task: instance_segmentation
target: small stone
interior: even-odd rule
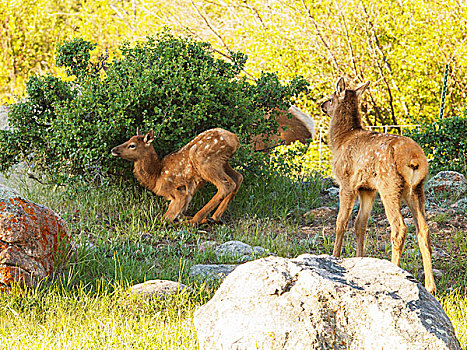
[[[134,285],[130,288],[130,292],[136,295],[147,298],[153,297],[157,297],[163,299],[169,295],[180,294],[188,291],[188,287],[181,283],[168,280],[148,280],[146,282]]]
[[[426,190],[428,194],[433,195],[444,195],[448,197],[458,198],[467,192],[467,181],[464,176],[460,173],[452,171],[442,171],[437,174],[427,182]]]
[[[270,252],[269,250],[264,248],[260,246],[254,246],[253,249],[255,257],[259,257],[275,255],[275,254]]]
[[[326,189],[326,193],[327,192],[329,196],[333,197],[337,197],[339,194],[339,188],[333,187]]]
[[[442,271],[438,269],[433,268],[432,270],[433,272],[433,276],[437,279],[441,279],[443,276],[444,275]],[[418,279],[423,280],[425,276],[424,270],[423,269],[418,272]]]
[[[456,212],[465,213],[467,210],[467,197],[461,199],[452,205],[451,206]]]
[[[378,225],[383,226],[387,226],[389,225],[389,221],[387,219],[383,219],[383,220],[378,221]]]
[[[408,226],[414,226],[414,220],[411,218],[405,218],[404,221],[405,225]]]
[[[205,280],[215,280],[224,278],[239,265],[225,264],[215,264],[207,265],[203,264],[199,264],[191,267],[190,272],[190,276],[200,279]]]
[[[337,215],[337,209],[329,207],[324,206],[314,209],[313,209],[304,214],[303,216],[308,219],[319,220],[327,220],[334,219]]]
[[[249,245],[240,241],[228,241],[215,248],[216,256],[220,259],[226,259],[236,261],[243,262],[254,259],[254,252],[253,248]]]
[[[432,259],[442,259],[450,257],[450,255],[444,250],[440,248],[434,247],[432,251]]]

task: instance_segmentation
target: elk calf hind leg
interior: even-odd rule
[[[339,195],[339,210],[336,222],[336,236],[333,253],[333,256],[340,257],[343,240],[344,234],[346,230],[351,213],[354,202],[356,197],[356,193],[352,191],[346,190],[341,188]]]
[[[201,223],[203,219],[205,219],[213,209],[217,207],[229,194],[235,190],[236,186],[235,181],[229,177],[226,173],[211,175],[211,179],[208,181],[212,183],[217,187],[218,191],[210,201],[199,211],[198,211],[190,222],[196,224]]]
[[[432,254],[431,241],[427,223],[425,219],[424,211],[422,206],[424,202],[423,194],[423,190],[419,190],[410,195],[407,195],[405,199],[413,217],[415,226],[417,233],[417,240],[422,257],[425,276],[425,288],[433,295],[436,291],[436,286],[434,280],[432,269]]]
[[[376,194],[376,191],[372,190],[360,189],[359,194],[360,207],[355,223],[355,232],[357,241],[356,257],[364,257],[364,239],[368,221]]]
[[[391,232],[392,254],[391,260],[395,265],[399,266],[402,252],[407,232],[407,228],[403,220],[403,217],[401,213],[401,202],[399,197],[391,194],[390,195],[382,194],[380,193],[382,202],[385,209],[386,216],[390,224],[391,228]]]
[[[226,163],[225,170],[228,175],[234,181],[235,185],[235,189],[222,200],[217,209],[213,215],[212,218],[215,222],[219,222],[230,201],[234,198],[239,189],[241,185],[243,180],[243,176],[232,168],[229,163]]]

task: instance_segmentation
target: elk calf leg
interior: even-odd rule
[[[390,224],[391,228],[391,232],[392,254],[391,260],[395,265],[399,266],[402,252],[407,232],[407,228],[403,220],[403,217],[401,213],[401,205],[400,198],[393,195],[384,195],[380,193],[382,202],[385,209],[386,216]]]
[[[164,216],[165,219],[171,222],[173,222],[177,216],[181,213],[183,208],[188,205],[186,198],[182,197],[177,197],[171,201],[167,210]]]
[[[355,222],[355,232],[357,241],[356,257],[364,257],[364,238],[367,227],[368,220],[371,213],[371,211],[375,197],[376,191],[372,190],[362,190],[362,188],[359,192],[360,209]]]
[[[426,222],[424,212],[420,204],[424,203],[424,198],[420,198],[420,191],[418,194],[414,194],[406,196],[406,201],[412,214],[417,232],[417,240],[422,257],[425,276],[425,288],[433,295],[436,291],[436,287],[434,280],[432,269],[432,260],[431,262],[432,254],[431,241],[427,223]]]
[[[219,203],[231,193],[235,190],[235,183],[227,174],[223,174],[225,175],[213,180],[212,183],[217,187],[218,191],[210,201],[199,211],[198,211],[190,222],[194,224],[197,224],[207,217],[212,210],[219,205]]]
[[[340,257],[343,240],[344,234],[348,224],[348,222],[356,196],[356,192],[345,190],[341,188],[339,195],[339,210],[336,223],[336,236],[333,253],[333,256]]]
[[[243,176],[239,173],[232,169],[228,162],[225,168],[226,172],[231,178],[234,181],[235,185],[235,189],[222,200],[217,209],[214,213],[212,217],[214,221],[218,222],[226,209],[229,203],[235,196],[239,189],[241,185],[243,180]]]

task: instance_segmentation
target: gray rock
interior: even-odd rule
[[[207,280],[215,280],[224,278],[237,267],[237,265],[221,264],[215,265],[217,264],[208,265],[198,264],[200,265],[195,265],[191,267],[190,272],[190,276],[194,277],[198,279]]]
[[[323,206],[309,211],[303,215],[306,219],[307,218],[315,220],[334,220],[337,216],[337,209],[329,207]]]
[[[404,218],[403,220],[406,226],[414,226],[414,222],[413,218]]]
[[[442,171],[437,174],[427,182],[426,189],[427,193],[431,195],[444,195],[450,198],[456,199],[466,193],[467,193],[467,181],[464,176],[460,173],[452,171]]]
[[[432,259],[437,260],[447,258],[451,257],[450,256],[446,251],[441,248],[434,247],[432,250]]]
[[[331,187],[331,188],[326,189],[326,193],[327,191],[328,193],[331,197],[337,197],[339,194],[339,188],[335,187]]]
[[[269,251],[270,250],[264,248],[260,246],[255,246],[252,248],[254,252],[254,256],[256,257],[260,257],[266,255],[275,255]]]
[[[9,106],[5,105],[4,106],[0,106],[0,130],[9,130],[8,116],[9,112]]]
[[[249,245],[240,241],[228,241],[215,248],[216,256],[220,259],[226,259],[230,261],[243,262],[254,259],[255,254],[253,248]]]
[[[157,297],[163,299],[169,295],[178,294],[188,291],[188,287],[184,284],[168,280],[148,280],[143,283],[137,284],[129,288],[131,293],[145,298],[152,297]]]
[[[462,213],[467,211],[467,198],[463,198],[459,200],[451,206],[456,212],[460,212]]]
[[[226,278],[212,299],[195,312],[194,318],[200,349],[390,349],[437,350],[442,349],[461,350],[451,323],[438,301],[407,272],[387,261],[371,258],[338,259],[327,256],[304,254],[295,259],[287,259],[279,257],[269,257],[241,265]]]

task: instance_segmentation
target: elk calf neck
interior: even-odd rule
[[[217,207],[212,217],[215,222],[219,222],[228,204],[238,191],[244,177],[230,166],[229,161],[239,146],[239,140],[235,134],[220,128],[204,131],[177,151],[161,159],[156,153],[152,144],[154,140],[154,133],[152,129],[145,135],[135,135],[124,143],[112,149],[112,155],[134,162],[134,175],[143,186],[157,195],[161,196],[170,201],[168,209],[164,216],[166,220],[171,222],[176,218],[184,215],[195,192],[207,182],[214,184],[218,190],[214,197],[189,221],[195,224],[204,223],[212,210]]]
[[[422,256],[425,275],[425,286],[433,295],[436,291],[432,270],[431,255],[432,251],[429,232],[425,217],[425,200],[423,188],[424,181],[428,173],[428,162],[420,146],[410,138],[396,135],[381,134],[363,129],[359,112],[359,98],[368,86],[369,82],[353,90],[346,90],[344,79],[340,78],[336,86],[336,91],[321,106],[322,111],[331,117],[329,136],[331,150],[333,154],[333,171],[340,186],[339,199],[339,209],[336,225],[336,237],[333,255],[339,258],[341,251],[343,238],[355,199],[359,195],[360,207],[355,223],[357,246],[356,256],[364,256],[364,236],[374,200],[377,191],[380,195],[391,230],[392,256],[391,260],[394,264],[399,265],[407,230],[401,211],[401,200],[407,204],[413,216],[417,234],[417,239]]]

